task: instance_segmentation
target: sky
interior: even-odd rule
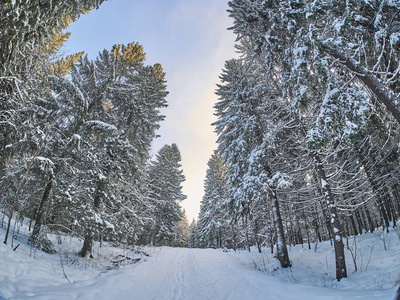
[[[159,62],[166,72],[167,88],[169,92],[167,99],[169,107],[161,111],[167,117],[161,124],[161,129],[156,133],[162,136],[154,140],[151,153],[155,154],[163,145],[176,143],[182,154],[182,168],[186,179],[183,184],[183,192],[188,198],[181,203],[190,221],[198,216],[203,192],[208,160],[217,146],[215,142],[217,138],[211,123],[215,121],[213,106],[217,100],[215,89],[226,60],[237,57],[234,46],[235,36],[228,28],[232,26],[232,20],[226,11],[228,9],[227,0],[110,0],[103,3],[99,9],[84,15],[67,29],[72,33],[64,48],[65,55],[83,51],[93,60],[102,49],[110,49],[115,44],[127,44],[135,41],[143,46],[146,53],[146,64],[151,65]]]

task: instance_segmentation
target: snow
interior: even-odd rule
[[[274,186],[278,189],[282,189],[287,188],[292,186],[292,183],[288,174],[282,173],[278,171],[268,180],[268,182],[270,186]]]
[[[300,85],[299,90],[301,96],[302,96],[307,92],[308,88],[306,85]]]
[[[115,226],[109,222],[105,220],[104,221],[104,222],[106,226],[106,228],[111,229],[115,229]]]
[[[86,125],[87,125],[94,128],[106,131],[117,131],[117,129],[114,125],[97,120],[93,120],[89,121],[86,121]]]
[[[345,19],[341,20],[337,20],[333,25],[333,26],[337,32],[339,34],[342,28],[345,24]]]
[[[390,35],[390,43],[392,47],[395,47],[400,41],[400,34],[399,32],[395,32]]]
[[[321,186],[323,189],[327,187],[326,186],[329,184],[326,182],[327,181],[321,178]]]
[[[398,9],[400,9],[400,5],[399,1],[395,0],[387,0],[386,3],[389,7],[390,6],[394,7]]]
[[[354,244],[354,238],[349,239],[349,247],[356,250],[359,272],[355,272],[350,253],[346,248],[347,266],[349,277],[338,282],[334,280],[335,269],[334,252],[333,247],[327,242],[314,245],[316,252],[300,245],[288,249],[293,266],[283,270],[266,247],[264,253],[241,251],[236,252],[211,249],[196,249],[161,247],[136,247],[136,251],[122,246],[116,247],[104,242],[101,249],[95,242],[93,254],[95,258],[81,258],[76,255],[82,245],[82,240],[65,236],[58,237],[64,242],[58,246],[56,235],[49,235],[58,248],[59,253],[51,255],[38,251],[33,251],[25,242],[28,234],[26,224],[20,230],[19,239],[13,242],[21,244],[15,252],[9,245],[0,244],[0,299],[89,299],[208,299],[266,299],[270,300],[315,299],[329,300],[338,299],[393,299],[400,280],[400,241],[393,229],[387,234],[381,231],[356,237],[357,248]],[[128,263],[110,271],[110,261],[121,262],[127,256],[140,259],[137,263]],[[0,238],[4,238],[5,229],[0,227]]]

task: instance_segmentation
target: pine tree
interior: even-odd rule
[[[339,280],[346,275],[342,237],[344,233],[336,206],[339,199],[345,199],[348,204],[348,195],[344,192],[337,196],[333,191],[335,180],[327,178],[334,174],[332,165],[352,153],[347,147],[353,143],[355,138],[360,139],[374,117],[371,118],[372,104],[376,105],[379,111],[383,111],[379,104],[383,104],[391,115],[386,114],[385,118],[392,124],[393,118],[399,122],[398,92],[396,83],[398,79],[398,52],[392,50],[398,42],[396,29],[398,4],[384,1],[369,2],[356,0],[347,2],[335,1],[304,1],[300,2],[286,1],[230,1],[230,12],[235,21],[233,29],[243,44],[249,43],[245,59],[252,61],[259,60],[265,74],[274,74],[268,82],[276,84],[279,97],[286,98],[287,104],[298,116],[293,121],[300,126],[300,131],[306,138],[307,147],[311,150],[309,156],[313,162],[322,195],[324,195],[324,214],[331,216],[330,232],[334,240],[337,263],[337,271],[336,278]],[[341,180],[345,180],[347,186],[358,178],[357,167],[346,161],[340,161],[347,173],[340,172]],[[390,196],[376,201],[387,227],[392,210]],[[371,171],[368,176],[372,187],[376,186]],[[385,195],[390,195],[386,188]]]
[[[232,205],[237,213],[246,221],[246,216],[250,214],[253,203],[270,201],[272,210],[277,238],[277,248],[278,258],[283,268],[290,266],[281,214],[278,199],[277,190],[285,187],[287,180],[285,174],[271,167],[276,153],[273,140],[279,138],[276,128],[279,128],[279,123],[274,127],[270,126],[269,122],[264,122],[263,115],[265,89],[262,83],[262,77],[256,71],[256,66],[239,60],[231,60],[226,63],[221,79],[223,84],[218,85],[217,93],[220,97],[215,106],[219,120],[214,123],[218,134],[219,150],[229,166],[227,173],[227,177],[231,186]]]
[[[176,239],[176,243],[175,241],[176,246],[181,247],[185,247],[185,248],[189,247],[190,237],[190,229],[185,210],[183,209],[181,213],[182,214],[182,218],[179,222],[177,226]]]
[[[199,243],[198,230],[197,223],[195,219],[193,219],[189,226],[189,245],[187,245],[191,248],[197,248],[199,247]]]
[[[75,87],[71,92],[78,88],[85,99],[78,99],[84,106],[79,111],[80,117],[75,119],[70,128],[83,137],[81,148],[86,152],[81,159],[81,167],[89,171],[82,173],[87,192],[83,192],[82,196],[90,192],[92,199],[92,204],[85,204],[85,208],[76,210],[78,216],[81,211],[86,212],[81,216],[85,220],[94,220],[87,224],[87,240],[93,239],[93,232],[100,234],[111,230],[111,234],[119,240],[135,240],[140,230],[141,219],[140,212],[136,210],[143,205],[144,197],[141,188],[143,174],[145,170],[151,143],[160,122],[164,117],[159,114],[159,108],[166,106],[165,98],[167,94],[162,73],[153,71],[161,69],[159,65],[153,67],[144,65],[144,48],[136,43],[126,45],[115,45],[111,51],[103,50],[95,62],[90,62],[86,57],[81,59],[72,73],[72,83]],[[81,254],[85,255],[88,250],[82,249]],[[93,217],[88,217],[88,212]]]
[[[160,149],[156,155],[156,159],[151,164],[149,173],[150,175],[150,196],[152,207],[153,223],[150,230],[150,241],[152,245],[156,244],[172,244],[175,239],[175,233],[174,228],[182,218],[179,202],[183,201],[186,197],[182,192],[182,183],[185,179],[180,163],[181,159],[180,152],[176,144],[165,145]]]
[[[251,37],[255,44],[254,50],[260,53],[264,52],[269,61],[269,65],[278,64],[282,67],[292,70],[283,70],[282,84],[285,88],[289,82],[295,88],[292,92],[298,100],[310,98],[309,93],[315,90],[317,82],[321,83],[329,78],[339,78],[345,76],[359,82],[355,85],[358,92],[362,91],[368,94],[365,87],[372,91],[378,101],[384,104],[388,110],[399,123],[400,118],[398,100],[393,88],[398,77],[397,73],[390,73],[389,77],[377,69],[394,70],[398,69],[398,64],[392,62],[398,61],[398,53],[392,50],[397,41],[396,24],[395,17],[399,4],[383,1],[378,1],[373,4],[360,0],[349,1],[345,3],[340,1],[305,1],[297,3],[290,1],[243,1],[235,0],[229,2],[231,15],[235,20],[234,31],[241,37]],[[352,89],[351,81],[345,80],[346,85],[339,81],[329,81],[336,88]],[[324,99],[324,94],[320,94],[318,100]],[[346,100],[356,102],[360,99],[352,100]]]
[[[44,139],[48,134],[48,126],[39,125],[35,118],[38,109],[42,115],[46,112],[38,103],[49,93],[48,84],[48,67],[52,62],[52,56],[58,51],[70,34],[62,32],[69,23],[77,19],[80,14],[100,5],[102,1],[75,1],[70,3],[62,2],[56,4],[50,1],[41,1],[37,3],[6,1],[0,6],[0,25],[3,30],[0,34],[0,120],[2,131],[0,135],[0,178],[4,176],[9,160],[21,153],[31,155],[28,165],[32,165],[35,159],[39,156],[44,144]],[[17,193],[9,208],[9,222],[11,221],[15,208],[18,204],[21,191],[25,178],[18,184]],[[6,244],[11,224],[8,224],[5,242]]]
[[[30,58],[30,54],[34,52],[40,47],[45,45],[49,45],[49,39],[55,35],[55,30],[60,34],[59,28],[66,28],[70,22],[76,20],[83,13],[100,6],[103,0],[93,0],[87,1],[75,0],[73,1],[58,1],[56,4],[51,1],[40,1],[35,3],[20,1],[5,1],[0,8],[0,27],[4,29],[0,35],[0,63],[1,67],[0,72],[1,76],[12,76],[21,71],[21,67],[25,65]]]
[[[201,202],[197,232],[197,237],[201,246],[205,247],[222,248],[226,246],[226,241],[229,237],[228,235],[230,219],[228,205],[230,193],[226,175],[227,169],[222,159],[218,153],[214,153],[208,161],[208,167],[204,184],[204,195]]]
[[[148,204],[148,189],[146,184],[148,160],[152,139],[156,136],[155,132],[163,118],[158,109],[166,106],[166,90],[164,74],[160,65],[148,66],[144,65],[144,52],[142,47],[135,42],[126,46],[122,45],[115,46],[112,51],[104,50],[96,61],[91,61],[86,57],[80,58],[77,64],[71,62],[78,57],[68,58],[60,65],[62,72],[47,71],[53,74],[42,96],[34,102],[36,110],[34,116],[38,130],[42,135],[33,151],[36,157],[42,157],[54,164],[51,180],[42,179],[43,198],[30,200],[26,214],[30,216],[36,212],[36,225],[31,238],[34,245],[42,222],[47,221],[58,228],[74,227],[77,234],[85,236],[84,246],[81,252],[82,257],[90,252],[93,239],[107,239],[122,242],[134,243],[143,230],[144,220],[149,218],[148,210],[144,209]],[[27,174],[21,193],[29,190],[40,176],[33,176],[33,167]],[[21,156],[15,165],[29,165],[29,157]],[[71,80],[63,75],[71,69]],[[21,199],[15,203],[21,211]],[[18,190],[18,184],[13,186]]]

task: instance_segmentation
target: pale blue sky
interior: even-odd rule
[[[154,154],[164,144],[176,143],[181,151],[183,172],[186,177],[182,191],[189,197],[182,204],[186,211],[189,219],[197,218],[203,191],[203,187],[207,166],[207,162],[216,147],[214,129],[210,124],[214,121],[213,106],[217,99],[214,93],[216,85],[225,61],[236,56],[234,46],[235,35],[226,29],[233,24],[227,13],[227,0],[110,0],[103,3],[99,9],[83,16],[67,30],[73,34],[65,47],[66,53],[85,51],[92,60],[97,56],[98,52],[105,48],[109,49],[115,44],[138,42],[145,47],[147,64],[161,63],[166,73],[167,85],[170,93],[167,99],[169,107],[161,112],[167,117],[161,124],[160,137],[153,142],[153,150]]]

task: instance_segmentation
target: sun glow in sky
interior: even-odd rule
[[[64,49],[67,54],[83,51],[93,60],[103,48],[110,49],[115,44],[124,44],[136,42],[144,46],[146,54],[146,64],[161,63],[166,73],[167,87],[169,94],[167,99],[169,107],[161,111],[166,117],[158,133],[161,137],[153,142],[153,155],[165,144],[176,143],[181,151],[183,172],[187,179],[183,184],[183,192],[188,197],[182,204],[189,219],[197,218],[203,193],[203,187],[207,166],[207,162],[216,146],[216,137],[211,123],[215,121],[213,106],[218,99],[214,93],[219,76],[226,60],[237,56],[234,46],[235,35],[227,28],[233,25],[226,11],[228,9],[227,0],[110,0],[103,3],[99,9],[83,16],[68,29],[72,34]]]

